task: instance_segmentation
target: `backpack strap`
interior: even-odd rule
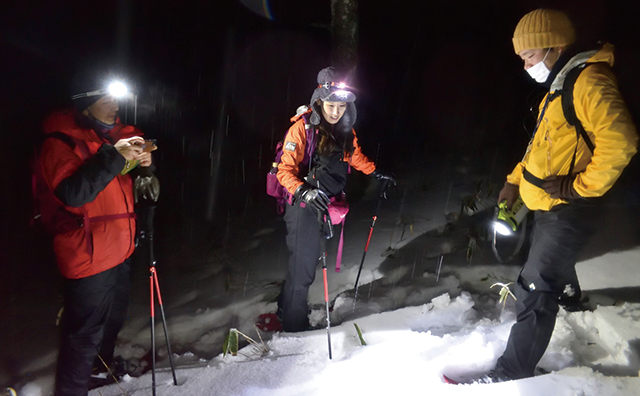
[[[575,110],[573,93],[576,81],[581,72],[587,67],[594,63],[584,63],[570,70],[567,74],[563,83],[563,88],[547,96],[552,100],[560,96],[563,113],[568,124],[575,127],[576,131],[576,138],[578,142],[582,135],[582,137],[590,151],[593,155],[595,147],[577,116]],[[568,174],[571,175],[573,171],[577,154],[577,148],[578,144],[576,144]]]
[[[573,92],[576,81],[578,77],[584,69],[594,63],[585,63],[570,70],[565,79],[562,90],[561,100],[563,112],[568,124],[575,127],[577,139],[578,141],[581,135],[592,155],[595,150],[595,146],[586,132],[581,122],[578,118],[575,111],[574,98]],[[577,151],[577,144],[574,153],[571,166],[569,172],[571,175],[575,163],[575,159]]]
[[[303,164],[306,160],[308,168],[308,173],[311,173],[313,158],[314,153],[316,144],[316,139],[318,131],[316,127],[310,122],[310,117],[311,113],[306,113],[302,115],[302,117],[305,123],[306,138],[305,153],[303,160]]]

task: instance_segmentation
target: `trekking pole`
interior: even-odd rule
[[[144,230],[141,234],[141,239],[146,237],[149,249],[150,275],[150,308],[151,324],[150,322],[151,338],[152,376],[152,390],[153,396],[156,396],[156,380],[155,376],[156,366],[155,322],[155,296],[157,295],[166,342],[168,351],[169,359],[173,377],[174,385],[178,386],[168,333],[166,321],[158,279],[153,244],[153,237],[154,233],[153,226],[153,218],[155,207],[153,205],[146,208],[146,214]]]
[[[354,304],[353,308],[355,309],[355,305],[358,295],[358,284],[361,273],[363,266],[367,253],[373,230],[377,219],[377,214],[379,210],[382,200],[385,196],[385,191],[387,187],[388,180],[382,180],[381,191],[378,198],[375,210],[372,217],[372,221],[369,232],[367,241],[365,247],[357,275],[354,287],[355,291],[354,298]]]
[[[328,211],[323,212],[319,212],[318,216],[322,235],[321,238],[321,255],[323,272],[324,290],[324,294],[326,310],[327,333],[328,345],[329,359],[332,359],[331,337],[330,328],[330,313],[328,289],[328,282],[326,258],[327,256],[326,241],[333,236],[333,228]],[[328,226],[328,232],[325,232],[325,226]]]

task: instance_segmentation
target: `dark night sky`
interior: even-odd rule
[[[237,195],[262,193],[265,165],[270,162],[273,138],[280,139],[295,108],[309,100],[318,70],[329,63],[331,46],[329,1],[272,1],[274,22],[253,14],[236,1],[185,0],[159,1],[148,0],[99,2],[42,0],[5,3],[0,17],[1,71],[0,111],[3,131],[1,204],[3,208],[1,255],[2,269],[11,268],[5,282],[21,279],[22,262],[32,260],[24,246],[29,243],[30,187],[28,159],[39,134],[39,123],[48,111],[66,105],[67,85],[76,67],[99,61],[122,67],[140,95],[140,126],[152,137],[157,137],[163,151],[157,160],[168,205],[179,204],[176,192],[181,181],[194,196],[202,197],[209,165],[208,154],[211,131],[226,123],[219,117],[224,103],[230,133],[224,144],[225,179],[236,177],[240,156],[251,173],[246,187],[232,191]],[[380,164],[392,169],[397,157],[413,159],[438,152],[460,155],[495,145],[524,147],[527,139],[522,127],[535,85],[529,81],[509,41],[519,17],[536,8],[550,5],[567,10],[584,42],[610,41],[616,44],[618,62],[615,69],[636,119],[640,108],[640,95],[637,91],[640,60],[635,51],[640,47],[636,2],[608,0],[559,1],[507,0],[463,1],[385,1],[361,0],[359,64],[355,84],[358,88],[358,131],[365,152],[374,157],[380,143]],[[196,200],[191,216],[200,217],[206,203]],[[517,161],[522,151],[515,149],[509,162]]]

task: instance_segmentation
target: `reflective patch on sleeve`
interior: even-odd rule
[[[285,150],[291,151],[295,151],[297,144],[297,143],[289,141],[287,141],[284,147]]]

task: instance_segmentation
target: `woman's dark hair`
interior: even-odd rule
[[[344,120],[344,116],[334,125],[328,123],[322,115],[320,124],[318,125],[319,133],[318,141],[316,146],[316,150],[320,155],[327,156],[337,151],[343,151],[349,155],[353,155],[354,147],[353,143],[354,137],[350,127],[347,131],[345,126],[340,124]],[[320,108],[322,108],[322,103],[315,103]]]

